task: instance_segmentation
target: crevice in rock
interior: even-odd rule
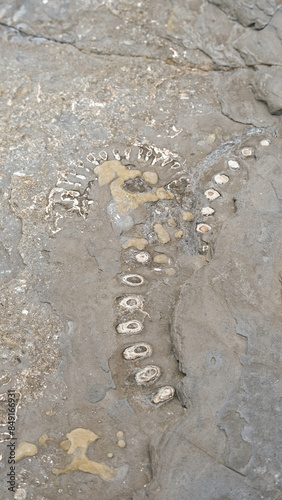
[[[0,21],[0,26],[11,30],[24,37],[31,39],[42,39],[48,42],[57,43],[61,45],[67,45],[72,47],[86,55],[94,54],[95,56],[110,57],[117,57],[131,59],[129,58],[144,59],[150,61],[162,62],[168,65],[185,69],[189,71],[194,70],[201,71],[205,73],[211,73],[216,72],[223,73],[230,72],[234,70],[251,68],[254,69],[261,66],[272,67],[274,66],[281,67],[282,65],[276,64],[266,64],[268,63],[260,64],[246,64],[242,66],[227,66],[221,67],[217,66],[210,55],[201,48],[198,47],[193,50],[198,50],[210,59],[211,63],[215,66],[209,68],[206,66],[199,65],[186,62],[177,61],[169,57],[165,58],[155,57],[151,55],[129,53],[131,54],[126,54],[119,52],[110,52],[93,48],[89,49],[88,51],[78,46],[74,43],[66,40],[61,40],[57,38],[46,35],[36,34],[29,33],[16,27]],[[162,37],[164,39],[171,41],[170,38]],[[174,40],[173,43],[177,43]]]

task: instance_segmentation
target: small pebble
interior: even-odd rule
[[[183,214],[182,215],[183,221],[190,222],[194,220],[194,215],[190,212],[185,211],[181,213]]]
[[[167,255],[163,254],[159,254],[155,256],[153,260],[155,263],[162,264],[168,264],[170,261],[169,257]]]
[[[148,171],[143,173],[143,177],[146,182],[150,184],[156,184],[158,181],[158,176],[156,172],[152,172]]]
[[[180,230],[174,233],[174,237],[177,239],[181,239],[182,238],[184,234],[183,230]]]
[[[162,244],[165,244],[169,242],[170,240],[170,236],[168,232],[166,230],[160,223],[156,223],[153,228],[157,235],[159,240]]]
[[[261,146],[268,146],[270,145],[270,141],[267,139],[263,139],[265,140],[261,140],[260,143]]]
[[[213,143],[214,143],[216,139],[216,135],[214,134],[210,134],[208,137],[208,142],[212,144]]]
[[[175,273],[176,272],[175,269],[171,268],[167,268],[169,269],[166,269],[165,273],[169,276],[173,276]]]
[[[127,249],[131,247],[135,248],[139,250],[144,250],[144,249],[148,244],[148,240],[147,240],[144,238],[130,238],[132,239],[127,240],[127,242],[122,245],[122,248]]]
[[[123,431],[119,431],[116,433],[116,437],[118,438],[122,438],[124,436],[124,432]]]
[[[162,187],[156,190],[156,194],[160,200],[167,200],[174,199],[174,195],[166,190]]]
[[[170,227],[176,227],[177,225],[176,221],[174,219],[170,218],[167,222]]]
[[[113,453],[109,453],[107,454],[108,458],[113,458],[114,456],[114,454]]]
[[[37,446],[32,443],[26,442],[22,442],[17,448],[15,451],[15,460],[16,462],[26,457],[30,457],[35,455],[38,453],[38,449]]]
[[[117,445],[121,448],[125,448],[126,446],[126,444],[124,440],[123,439],[119,439],[121,440],[118,440]]]

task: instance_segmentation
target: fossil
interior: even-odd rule
[[[139,286],[143,284],[144,283],[144,279],[141,275],[137,274],[125,274],[121,279],[124,284],[131,286]]]
[[[153,403],[157,405],[158,404],[159,404],[170,401],[174,396],[175,394],[175,389],[171,386],[166,386],[159,388],[157,392],[153,395],[152,400]]]
[[[142,310],[144,305],[143,299],[141,296],[137,295],[130,295],[123,297],[119,302],[119,306],[125,309],[130,312],[138,310]]]
[[[223,174],[216,174],[214,178],[215,183],[218,184],[225,184],[229,182],[229,177],[227,175]]]
[[[116,329],[118,333],[125,334],[134,334],[138,333],[143,330],[143,325],[140,321],[136,320],[132,320],[130,321],[124,322],[117,325]]]
[[[215,212],[215,211],[212,207],[206,206],[201,209],[201,214],[205,216],[209,216],[214,214]]]
[[[216,229],[224,216],[220,212],[221,206],[231,194],[233,186],[238,192],[238,184],[243,185],[247,166],[242,157],[255,156],[254,148],[242,146],[243,138],[226,149],[217,150],[217,155],[209,157],[205,173],[200,171],[190,163],[188,168],[185,159],[169,150],[159,148],[153,144],[134,142],[124,147],[117,145],[110,149],[87,153],[85,160],[72,161],[69,170],[61,171],[57,184],[49,193],[46,211],[46,220],[54,220],[55,232],[59,231],[58,221],[65,216],[86,218],[91,214],[94,220],[97,207],[97,190],[106,190],[109,203],[106,210],[113,229],[120,237],[120,255],[122,270],[119,275],[119,285],[134,287],[144,285],[145,295],[128,294],[116,297],[113,301],[118,316],[116,330],[119,334],[117,342],[124,342],[125,334],[134,335],[142,332],[144,340],[122,348],[122,359],[137,362],[152,355],[153,346],[145,341],[149,337],[141,317],[145,315],[152,319],[143,309],[146,296],[146,304],[150,303],[150,293],[158,290],[158,280],[173,287],[178,278],[181,265],[179,259],[187,255],[206,254],[208,259],[212,258],[212,246],[203,240],[205,234],[209,232],[209,242],[215,239],[217,231],[212,231],[212,226],[204,222],[202,218],[213,216]],[[161,369],[155,365],[148,365],[133,372],[132,376],[138,386],[147,386],[161,378]],[[150,397],[150,402],[157,407],[175,397],[175,388],[169,384],[160,387]],[[215,201],[218,205],[217,211],[211,206],[203,204],[203,196],[211,202]],[[268,138],[260,141],[262,147],[270,144]],[[228,174],[218,171],[228,167]],[[138,273],[141,265],[144,276]],[[221,191],[227,183],[228,191]],[[238,158],[242,160],[242,165],[238,163]],[[147,395],[143,401],[148,401]]]
[[[147,252],[140,252],[135,255],[136,262],[137,261],[139,263],[144,264],[149,262],[151,257],[150,258],[150,254]]]
[[[137,384],[142,385],[147,385],[152,384],[160,377],[161,373],[160,368],[154,365],[149,365],[144,368],[136,373],[135,376],[135,380]]]
[[[212,200],[214,200],[218,198],[219,196],[220,198],[220,193],[214,189],[209,189],[205,191],[205,195],[207,199]]]
[[[133,360],[133,361],[145,358],[151,356],[152,352],[152,348],[149,344],[142,342],[141,342],[130,346],[125,349],[122,354],[124,358],[124,359],[129,360]]]
[[[211,226],[207,224],[201,223],[199,224],[198,224],[196,229],[197,229],[198,232],[202,233],[206,233],[210,231],[211,230]]]

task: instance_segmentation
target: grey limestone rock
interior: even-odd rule
[[[268,26],[260,32],[254,31],[250,31],[240,37],[235,43],[235,47],[239,52],[246,65],[251,66],[258,64],[273,65],[280,65],[282,60],[282,44],[276,30],[272,26]]]
[[[0,128],[1,132],[0,211],[0,303],[1,325],[0,415],[1,499],[7,499],[8,447],[2,437],[8,427],[6,390],[16,388],[19,403],[16,424],[17,440],[37,445],[38,454],[16,463],[18,489],[13,498],[39,500],[96,498],[100,500],[281,500],[282,483],[281,402],[281,338],[282,212],[281,145],[282,11],[274,1],[174,0],[70,0],[63,2],[10,0],[0,6],[0,42],[3,56],[0,60]],[[136,385],[136,375],[150,365],[157,366],[161,376],[151,385]],[[123,353],[141,344],[151,346],[149,359],[125,359]],[[175,388],[174,398],[156,404],[155,395],[165,387]],[[119,325],[135,323],[142,326],[142,330],[120,333]],[[81,441],[68,449],[74,431]],[[110,472],[111,480],[99,476],[99,470]],[[145,192],[147,201],[141,204],[137,194]],[[138,280],[127,281],[122,278],[134,274]],[[217,183],[222,174],[228,183]]]
[[[267,106],[271,114],[279,115],[282,114],[282,68],[276,67],[268,67],[266,68],[260,68],[255,74],[252,86],[253,90],[255,96],[258,100],[266,102]]]
[[[265,106],[256,100],[252,91],[251,86],[254,71],[250,69],[238,69],[224,76],[218,91],[218,98],[222,108],[222,112],[233,120],[243,123],[252,124],[256,126],[271,126],[274,122],[274,118],[270,116]],[[240,98],[238,98],[239,92],[240,94]]]
[[[273,156],[260,158],[250,175],[247,187],[237,196],[237,213],[222,227],[213,260],[189,279],[184,286],[176,306],[172,330],[174,345],[183,370],[190,382],[189,388],[191,403],[186,416],[152,445],[153,480],[150,486],[150,498],[159,499],[175,498],[179,500],[199,498],[212,500],[222,498],[231,500],[239,498],[257,500],[258,493],[268,500],[279,499],[280,495],[273,459],[281,455],[278,432],[280,416],[278,403],[281,381],[277,373],[281,338],[277,321],[282,312],[275,313],[280,304],[281,290],[278,274],[281,264],[281,232],[281,206],[272,186],[279,161]],[[262,464],[268,455],[270,459],[268,476]],[[169,472],[164,476],[161,472],[165,462],[170,464]],[[247,269],[254,269],[249,275]]]
[[[237,21],[245,27],[252,27],[259,30],[265,27],[269,22],[276,10],[276,0],[246,0],[248,1],[240,0],[239,1],[233,0],[208,0],[212,3],[216,5],[228,15],[232,19]]]

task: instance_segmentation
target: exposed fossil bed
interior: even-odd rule
[[[278,500],[282,498],[282,387],[281,368],[282,334],[281,282],[282,260],[282,139],[282,0],[176,0],[148,1],[117,0],[15,1],[0,3],[1,65],[0,79],[1,135],[1,273],[0,460],[1,485],[0,499],[33,500],[77,499],[122,500]],[[8,483],[10,442],[16,436],[15,489]],[[16,403],[15,436],[8,430],[9,389]],[[169,394],[168,400],[160,401],[160,394]]]

